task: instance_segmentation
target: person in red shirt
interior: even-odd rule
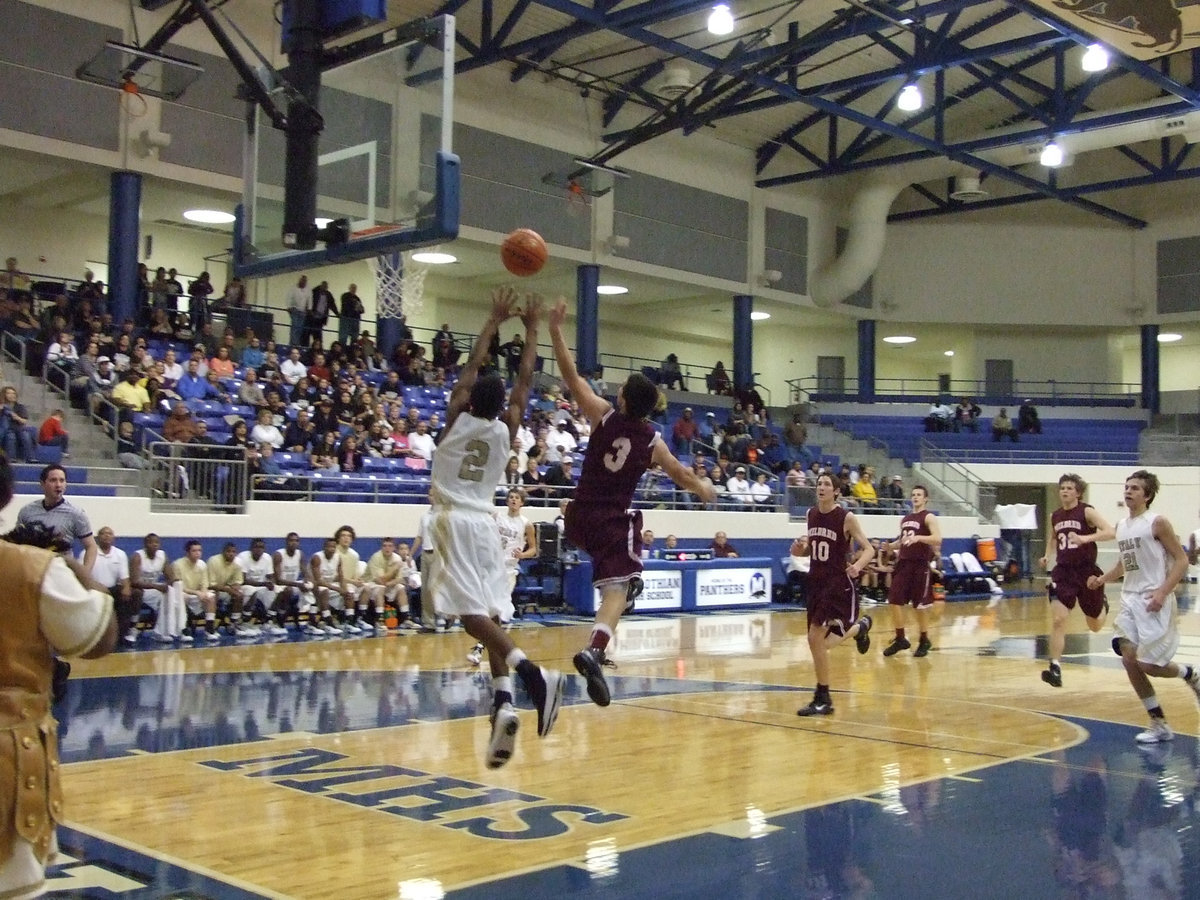
[[[57,446],[62,448],[64,458],[68,457],[69,434],[63,425],[64,413],[63,409],[54,409],[40,427],[38,433],[38,444],[44,446]]]

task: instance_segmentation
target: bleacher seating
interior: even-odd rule
[[[823,418],[823,422],[844,431],[861,440],[875,439],[885,443],[893,456],[902,457],[908,466],[921,459],[921,441],[926,440],[935,446],[976,462],[1016,462],[1038,464],[1059,464],[1075,456],[1075,461],[1118,465],[1137,464],[1139,435],[1145,424],[1141,420],[1119,419],[1042,419],[1042,434],[1021,434],[1016,444],[1008,439],[997,442],[993,440],[988,417],[981,420],[979,432],[925,432],[922,418],[911,416],[836,415]]]

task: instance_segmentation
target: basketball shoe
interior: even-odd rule
[[[487,747],[486,763],[489,769],[499,768],[506,764],[513,755],[516,737],[519,729],[519,717],[510,703],[504,703],[492,711],[491,720],[491,736]]]
[[[1164,718],[1151,718],[1149,727],[1135,736],[1135,740],[1141,744],[1150,744],[1166,742],[1173,740],[1174,734]]]
[[[869,634],[873,623],[872,617],[868,615],[862,615],[858,621],[859,626],[859,630],[854,639],[859,653],[864,655],[868,652],[871,642]]]
[[[573,662],[576,669],[586,680],[588,697],[598,706],[605,707],[611,703],[611,695],[603,674],[603,667],[605,663],[605,656],[604,651],[588,647],[573,656]]]
[[[885,657],[890,657],[903,650],[907,650],[911,647],[911,643],[906,638],[900,637],[895,637],[882,652]]]

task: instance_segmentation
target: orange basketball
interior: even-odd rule
[[[548,257],[548,251],[545,241],[537,232],[527,228],[519,228],[510,233],[505,239],[501,247],[501,259],[504,266],[510,273],[519,277],[532,276],[542,269]]]

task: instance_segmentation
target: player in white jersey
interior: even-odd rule
[[[517,293],[509,287],[492,292],[492,311],[450,396],[445,426],[433,458],[430,498],[429,542],[424,547],[427,569],[424,589],[439,613],[460,616],[468,633],[487,647],[494,688],[492,731],[485,762],[492,768],[504,765],[512,755],[520,719],[513,708],[513,688],[509,667],[515,668],[538,711],[538,735],[547,736],[556,721],[563,690],[562,674],[531,663],[498,623],[503,604],[510,600],[503,550],[493,516],[494,494],[529,397],[541,307],[540,297],[528,296],[524,312],[517,309]],[[519,370],[506,408],[504,379],[497,373],[479,374],[500,324],[518,312],[525,325],[525,344]]]
[[[494,516],[500,536],[508,580],[508,604],[502,603],[499,617],[502,625],[507,625],[515,613],[512,596],[520,570],[520,561],[537,555],[536,535],[532,523],[520,513],[524,503],[524,492],[518,488],[508,490],[506,497],[506,509],[495,511]],[[467,656],[468,662],[475,666],[481,665],[483,645],[478,642]]]
[[[381,636],[388,631],[385,621],[385,603],[390,602],[397,606],[399,619],[406,619],[408,615],[407,589],[404,580],[401,558],[395,551],[395,542],[391,537],[384,537],[381,542],[380,550],[374,553],[367,561],[364,584],[360,595],[362,603],[373,605],[376,618],[374,633]]]
[[[319,620],[316,624],[322,634],[339,635],[343,633],[343,629],[336,623],[332,615],[332,608],[345,609],[345,588],[342,581],[341,555],[337,551],[337,542],[334,537],[325,538],[322,550],[310,558],[309,571],[317,607]]]
[[[1144,469],[1126,478],[1123,497],[1130,514],[1116,525],[1116,533],[1119,555],[1116,564],[1102,575],[1088,577],[1088,587],[1095,589],[1124,576],[1121,609],[1114,622],[1113,649],[1121,656],[1128,678],[1150,717],[1150,727],[1136,735],[1138,743],[1151,744],[1172,740],[1173,735],[1148,677],[1183,678],[1200,702],[1200,672],[1194,665],[1182,665],[1171,661],[1179,646],[1178,611],[1174,590],[1187,568],[1187,556],[1170,522],[1149,509],[1159,489],[1158,478]]]
[[[151,635],[154,640],[161,643],[192,642],[192,635],[183,633],[186,622],[186,608],[181,590],[172,590],[167,587],[175,581],[171,573],[166,553],[161,548],[161,540],[157,534],[149,533],[144,538],[143,547],[135,551],[130,558],[130,578],[134,599],[141,606],[147,607],[155,612],[155,625]]]
[[[297,615],[305,614],[315,608],[315,598],[312,593],[313,583],[308,579],[305,567],[306,559],[300,548],[300,538],[296,532],[289,532],[285,538],[285,546],[272,554],[274,569],[274,582],[276,594],[275,609],[280,611],[281,616],[286,617],[291,604],[295,603]],[[310,620],[301,630],[308,634],[323,636],[325,632]]]
[[[372,629],[364,622],[360,622],[359,618],[367,610],[366,599],[362,595],[362,589],[365,583],[363,576],[365,567],[359,555],[352,546],[357,534],[350,525],[344,525],[336,530],[334,537],[337,543],[337,551],[341,559],[342,578],[344,601],[345,621],[343,626],[345,633],[352,634],[371,633]]]
[[[234,561],[244,575],[241,589],[244,609],[252,616],[255,604],[261,604],[267,615],[263,631],[270,637],[282,637],[288,635],[283,623],[286,611],[286,603],[275,604],[279,596],[274,583],[274,561],[272,556],[266,552],[266,543],[262,538],[252,539],[250,550],[238,553]]]

